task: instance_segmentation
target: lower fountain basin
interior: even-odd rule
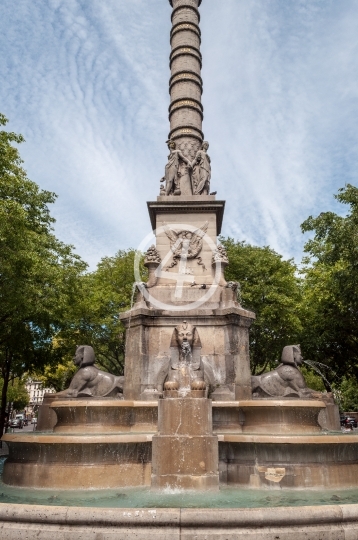
[[[151,438],[150,434],[99,435],[40,434],[36,433],[8,434],[3,437],[9,447],[9,456],[5,463],[3,477],[4,483],[13,486],[35,488],[73,489],[104,489],[128,486],[137,486],[150,485],[151,473]]]
[[[6,434],[3,439],[9,445],[10,453],[4,468],[4,483],[13,486],[35,488],[74,489],[104,489],[128,486],[149,486],[151,482],[152,466],[152,434],[104,434],[98,435],[42,434],[36,433]],[[269,435],[232,433],[218,435],[219,445],[219,458],[220,486],[236,486],[242,488],[265,489],[322,489],[327,488],[348,489],[358,487],[358,434]]]
[[[7,434],[2,438],[9,445],[9,456],[5,464],[3,480],[8,485],[26,488],[83,489],[104,489],[128,486],[149,486],[155,472],[152,462],[152,438],[158,431],[158,403],[103,399],[54,399],[49,406],[56,412],[57,422],[52,433],[29,433]],[[344,489],[358,487],[358,435],[321,432],[318,422],[318,413],[325,408],[324,402],[296,400],[253,400],[213,403],[213,420],[214,436],[211,441],[216,444],[215,463],[210,464],[211,470],[219,468],[219,486],[233,485],[252,489],[269,488],[323,489],[333,487]],[[198,459],[201,468],[197,473],[203,475],[209,465],[204,457]],[[160,467],[173,457],[170,453],[155,463]],[[193,418],[201,429],[202,414],[195,413]],[[208,428],[204,431],[198,431],[199,439]],[[192,442],[188,434],[188,440],[183,443],[188,444]],[[198,406],[202,400],[193,400]]]
[[[266,488],[311,489],[337,488],[344,489],[358,487],[358,435],[332,434],[323,434],[295,435],[228,434],[219,437],[219,460],[220,480],[221,484],[232,485],[254,489]]]

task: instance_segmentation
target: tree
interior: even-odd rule
[[[57,336],[57,344],[68,351],[67,359],[73,356],[77,344],[84,344],[93,346],[96,356],[96,363],[99,367],[116,375],[123,375],[124,371],[125,341],[125,330],[119,318],[119,313],[131,308],[134,292],[134,261],[135,253],[133,249],[119,251],[114,257],[106,257],[101,260],[94,272],[84,275],[81,279],[82,294],[80,301],[74,304],[71,319],[74,322]],[[141,266],[141,272],[144,280],[146,275],[146,269]]]
[[[304,322],[301,341],[309,358],[326,364],[336,373],[339,378],[343,376],[357,380],[358,374],[358,188],[348,184],[334,197],[341,203],[349,207],[347,214],[342,216],[332,212],[324,212],[315,218],[311,216],[302,224],[302,231],[314,233],[306,243],[304,248],[307,255],[304,260],[304,283],[303,292]]]
[[[55,366],[51,364],[48,364],[42,367],[41,371],[36,372],[32,374],[33,378],[41,383],[43,388],[54,388],[58,392],[68,388],[72,378],[77,370],[77,369],[72,359],[68,359],[64,358],[62,362],[58,362]]]
[[[15,410],[23,410],[29,402],[29,395],[26,389],[24,382],[20,379],[14,379],[8,387],[6,398],[8,403],[12,403]],[[0,392],[2,392],[4,380],[0,378]]]
[[[348,378],[343,376],[341,383],[335,387],[335,394],[338,399],[341,412],[342,411],[349,412],[358,411],[358,385],[357,381],[354,377]]]
[[[220,238],[227,251],[230,263],[225,272],[225,276],[228,281],[238,281],[241,286],[241,299],[243,307],[256,312],[256,318],[250,330],[250,348],[251,368],[253,374],[261,373],[267,369],[275,367],[276,361],[280,360],[283,347],[297,342],[301,329],[299,306],[301,299],[301,281],[297,276],[297,269],[292,260],[285,260],[273,250],[268,247],[262,247],[252,246],[243,242],[236,242],[231,238]]]
[[[23,136],[1,130],[0,135],[0,373],[3,379],[3,386],[1,398],[0,434],[3,430],[7,391],[10,378],[19,377],[26,371],[31,371],[52,359],[59,358],[59,351],[54,348],[52,340],[66,320],[69,307],[78,297],[79,277],[87,266],[73,252],[72,247],[62,243],[53,234],[54,219],[50,216],[49,205],[55,201],[55,194],[40,189],[37,184],[28,179],[17,148],[12,144],[24,142]],[[6,125],[7,119],[0,113],[0,126]]]

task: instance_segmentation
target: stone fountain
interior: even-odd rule
[[[120,314],[126,329],[125,377],[115,377],[96,368],[94,350],[88,346],[78,347],[74,361],[79,369],[67,390],[46,396],[40,413],[37,433],[8,434],[3,437],[11,449],[2,475],[5,484],[25,488],[58,489],[102,489],[151,486],[153,491],[166,488],[216,492],[223,486],[234,486],[238,489],[345,489],[358,487],[358,437],[341,435],[336,406],[331,395],[318,393],[308,388],[299,369],[302,359],[299,344],[284,347],[280,366],[271,372],[251,377],[249,356],[249,329],[256,315],[241,306],[238,299],[239,283],[226,282],[224,271],[229,262],[225,249],[216,241],[222,226],[225,203],[210,192],[211,163],[202,129],[203,118],[199,12],[200,0],[169,0],[172,6],[170,104],[169,154],[159,196],[147,205],[156,242],[146,250],[145,261],[149,275],[147,283],[136,281],[136,300],[130,311]],[[101,538],[113,538],[106,528],[111,526],[119,538],[141,537],[141,526],[157,538],[165,538],[178,526],[202,532],[202,536],[185,533],[182,538],[207,538],[201,515],[211,524],[209,513],[179,514],[163,512],[155,517],[162,536],[149,526],[154,514],[126,512],[121,518],[105,511],[100,518],[85,516],[95,529],[102,526]],[[342,522],[357,521],[358,512],[352,510],[351,518],[338,517],[333,510],[326,519],[312,511],[309,518],[304,511],[293,519],[291,530],[297,536],[296,525],[304,528],[321,524],[320,533],[328,522],[343,530]],[[227,519],[234,534],[245,529],[249,539],[254,517],[217,516],[211,526],[224,528]],[[12,508],[10,515],[0,504],[0,524],[27,520],[41,535],[43,519],[31,521],[33,513],[25,509],[24,517]],[[51,535],[40,538],[65,538],[56,534],[56,523],[66,528],[84,526],[81,512],[69,522],[58,510]],[[273,530],[288,525],[279,511],[277,517],[263,518]],[[222,537],[212,531],[210,538],[239,538],[226,531]],[[254,538],[272,538],[263,528],[262,535]],[[7,538],[21,538],[9,532]]]

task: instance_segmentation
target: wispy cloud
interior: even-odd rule
[[[137,245],[150,228],[145,202],[157,196],[167,153],[164,143],[169,130],[167,116],[168,102],[170,7],[166,0],[91,0],[21,0],[14,5],[13,0],[2,0],[0,7],[0,108],[11,120],[11,128],[24,134],[28,142],[21,149],[29,175],[43,187],[60,194],[54,210],[57,221],[56,232],[63,240],[74,244],[81,255],[94,266],[103,255],[111,255],[118,249]],[[204,131],[209,141],[213,167],[212,188],[218,190],[218,196],[228,200],[224,233],[259,244],[268,244],[287,256],[300,256],[303,240],[298,226],[309,214],[335,207],[332,194],[347,181],[356,183],[358,160],[358,17],[358,0],[253,0],[249,2],[206,0],[202,4],[204,102],[205,110]]]

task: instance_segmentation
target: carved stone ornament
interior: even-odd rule
[[[281,359],[281,364],[274,370],[258,376],[252,376],[251,380],[253,397],[258,398],[271,398],[275,399],[280,398],[317,399],[328,401],[333,401],[332,395],[318,392],[307,387],[305,380],[299,369],[303,362],[300,345],[293,345],[284,347]]]
[[[159,253],[154,245],[152,245],[147,251],[145,255],[145,259],[144,264],[146,266],[153,263],[159,265],[161,262],[161,258]]]
[[[207,153],[209,146],[207,141],[203,142],[200,149],[195,152],[195,148],[193,143],[183,143],[178,147],[174,140],[167,141],[170,152],[168,157],[168,161],[165,167],[165,174],[161,181],[166,183],[160,187],[160,196],[185,195],[183,196],[200,195],[209,195],[210,191],[211,169],[211,160]],[[193,162],[189,160],[193,158]]]
[[[73,361],[79,369],[72,379],[69,388],[55,395],[71,398],[90,397],[110,397],[114,399],[122,399],[124,381],[124,377],[119,377],[109,373],[100,370],[94,366],[95,362],[95,354],[92,346],[82,345],[77,347]]]
[[[204,370],[201,358],[201,342],[196,327],[191,325],[186,321],[182,321],[184,322],[175,328],[173,334],[170,347],[171,355],[170,366],[167,380],[164,385],[167,397],[183,397],[187,396],[196,397],[204,397],[206,386],[204,378]]]
[[[212,264],[215,265],[216,263],[220,263],[225,265],[229,265],[229,261],[226,250],[223,245],[219,245],[215,251],[214,252],[212,258]]]
[[[193,160],[195,157],[200,147],[200,142],[198,141],[181,141],[178,145],[179,150],[181,151],[183,155],[189,159]]]
[[[165,189],[160,191],[164,191],[166,196],[175,195],[181,195],[181,185],[182,167],[186,165],[188,169],[191,168],[191,162],[183,155],[181,151],[176,148],[176,143],[172,140],[167,141],[167,142],[170,153],[168,157],[168,161],[165,167],[165,174],[161,181],[161,182],[165,182]]]
[[[209,223],[207,222],[201,227],[193,232],[184,230],[177,232],[172,229],[165,223],[163,223],[164,230],[166,235],[170,241],[170,247],[173,254],[173,261],[168,268],[172,268],[177,265],[180,259],[184,257],[188,260],[197,259],[199,265],[201,265],[205,270],[205,266],[200,256],[203,246],[203,238],[207,232]]]
[[[210,144],[206,141],[204,141],[201,150],[198,151],[191,165],[192,169],[192,190],[194,195],[209,195],[210,191],[211,169],[211,162],[210,158],[207,153]]]

